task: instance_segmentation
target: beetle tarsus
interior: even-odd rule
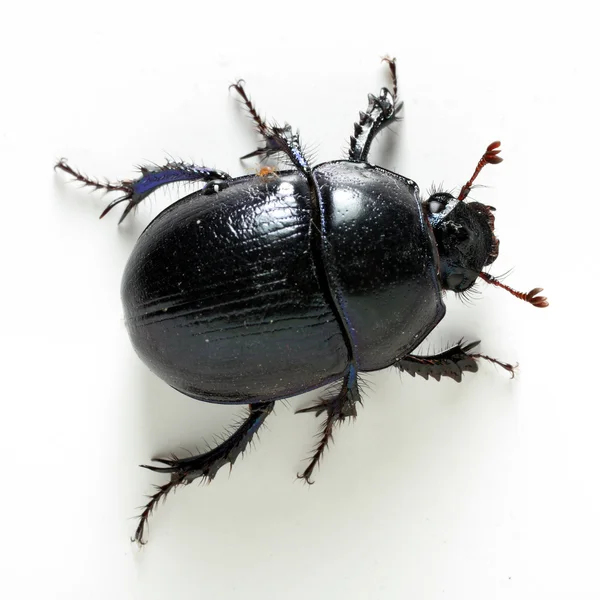
[[[59,169],[72,176],[74,180],[83,184],[83,187],[91,187],[97,190],[102,190],[106,192],[121,192],[130,193],[130,187],[127,182],[120,182],[112,183],[106,179],[104,182],[88,176],[70,166],[65,158],[62,158],[55,164],[54,169]]]
[[[512,380],[515,376],[516,371],[518,368],[518,363],[514,365],[499,360],[483,354],[472,354],[471,357],[477,359],[481,359],[485,360],[502,368],[510,373]]]
[[[395,59],[386,56],[383,60],[389,65],[392,81],[392,91],[385,87],[382,88],[378,97],[372,94],[368,94],[368,106],[366,112],[360,111],[359,116],[359,121],[354,124],[354,133],[350,139],[349,159],[353,161],[367,161],[369,151],[372,143],[378,133],[386,127],[400,119],[398,115],[403,107],[403,103],[398,101],[397,92],[397,80]]]
[[[238,456],[244,451],[254,435],[272,411],[274,402],[251,404],[248,416],[233,433],[230,437],[214,448],[202,454],[185,458],[156,458],[152,460],[166,466],[139,465],[154,472],[170,474],[171,478],[169,482],[161,486],[157,486],[157,490],[150,498],[139,517],[139,523],[132,541],[144,545],[145,532],[149,518],[159,501],[167,496],[169,492],[181,485],[186,485],[199,478],[211,481],[221,467],[227,464],[233,465]]]
[[[392,86],[393,96],[395,100],[397,100],[398,94],[398,86],[396,64],[396,59],[389,56],[382,57],[382,62],[384,62],[388,65],[392,82]]]
[[[258,131],[263,137],[268,138],[269,136],[269,127],[263,118],[259,114],[256,108],[244,89],[245,80],[241,79],[229,87],[236,90],[255,124]]]
[[[268,125],[258,112],[255,106],[245,91],[244,80],[238,80],[236,83],[231,85],[229,89],[233,88],[239,95],[249,114],[255,125],[258,132],[264,139],[265,145],[241,157],[240,160],[244,160],[258,156],[261,160],[282,151],[277,142],[275,133],[276,127]]]
[[[138,517],[139,521],[134,535],[131,539],[132,542],[136,542],[140,546],[146,545],[146,531],[148,527],[148,521],[150,516],[155,509],[160,500],[164,500],[168,494],[183,482],[172,480],[161,486],[156,486],[156,492],[149,497],[149,501],[144,507],[141,513]]]
[[[327,416],[323,424],[320,434],[320,440],[316,447],[308,465],[302,473],[298,473],[297,477],[310,485],[315,482],[311,479],[314,470],[321,460],[324,452],[332,439],[334,426],[348,418],[355,418],[357,414],[356,409],[356,402],[361,403],[360,394],[355,370],[351,366],[344,378],[340,390],[329,397],[325,397],[315,405],[307,408],[298,410],[297,413],[315,412],[317,416],[327,411]]]

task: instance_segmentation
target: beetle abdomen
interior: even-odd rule
[[[310,214],[308,188],[302,174],[283,173],[277,178],[240,178],[216,195],[192,194],[166,209],[152,222],[140,237],[125,270],[122,291],[127,326],[136,351],[152,370],[173,387],[194,398],[219,402],[250,402],[289,396],[320,386],[339,377],[346,367],[347,353],[337,322],[319,287],[309,243]]]

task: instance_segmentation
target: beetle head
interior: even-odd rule
[[[440,258],[440,275],[444,289],[459,292],[464,292],[473,286],[483,267],[492,264],[498,255],[499,242],[494,233],[494,223],[493,208],[477,202],[466,203],[455,198],[449,193],[439,192],[432,195],[425,204],[428,218],[433,228]]]
[[[440,258],[440,277],[443,288],[461,294],[472,288],[478,277],[489,283],[507,290],[513,295],[538,307],[549,306],[546,298],[537,295],[543,290],[537,287],[527,293],[519,292],[502,283],[497,279],[482,269],[495,261],[498,255],[499,242],[494,233],[494,208],[477,202],[466,202],[467,197],[478,174],[486,164],[497,164],[503,160],[498,155],[500,151],[500,142],[494,142],[487,147],[486,151],[479,161],[471,178],[462,188],[457,198],[446,192],[434,192],[424,204],[425,213],[433,229]]]

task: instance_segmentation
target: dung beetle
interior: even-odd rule
[[[466,293],[480,278],[540,308],[548,305],[539,287],[525,294],[510,288],[483,269],[497,259],[499,243],[494,231],[494,208],[467,200],[475,179],[486,164],[499,164],[500,141],[490,144],[458,196],[440,190],[423,199],[415,181],[368,163],[368,152],[377,133],[398,120],[403,104],[398,101],[395,59],[385,58],[393,85],[368,96],[368,105],[355,124],[347,159],[312,166],[293,127],[270,124],[261,118],[240,80],[231,87],[239,94],[264,144],[241,159],[279,157],[290,167],[286,171],[265,167],[257,174],[234,178],[224,171],[182,162],[169,162],[161,166],[142,167],[138,179],[106,183],[87,177],[61,160],[56,166],[87,186],[123,194],[108,205],[101,217],[120,203],[126,204],[120,223],[137,205],[163,185],[185,181],[201,182],[202,188],[161,211],[140,236],[125,269],[121,292],[127,328],[136,353],[156,375],[181,393],[206,402],[249,405],[248,415],[230,437],[207,452],[186,458],[158,458],[144,468],[170,475],[170,481],[158,487],[141,513],[134,540],[144,543],[146,525],[153,509],[172,489],[200,477],[211,480],[223,465],[236,461],[278,401],[319,387],[328,390],[315,405],[299,411],[325,415],[321,438],[304,472],[298,475],[309,483],[338,422],[356,416],[356,404],[362,401],[359,374],[392,366],[413,376],[461,379],[464,372],[477,372],[479,359],[490,361],[513,373],[514,366],[472,351],[478,343],[458,343],[443,352],[426,356],[412,353],[445,315],[444,291]]]

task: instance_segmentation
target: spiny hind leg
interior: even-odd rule
[[[161,166],[156,165],[140,167],[141,176],[132,180],[123,180],[112,183],[107,180],[103,182],[83,174],[69,165],[65,159],[61,159],[55,166],[55,169],[59,169],[67,173],[84,185],[107,192],[120,192],[124,194],[112,201],[101,214],[100,219],[117,205],[121,203],[127,203],[119,222],[120,224],[136,206],[162,186],[183,181],[191,182],[196,181],[206,183],[201,192],[208,193],[214,193],[227,186],[231,176],[223,171],[196,165],[192,163],[176,162],[169,162]]]
[[[170,474],[170,481],[156,488],[156,492],[152,495],[139,516],[139,522],[133,540],[140,544],[144,544],[145,533],[150,515],[161,499],[165,498],[169,492],[181,485],[186,485],[198,478],[204,478],[209,481],[213,479],[220,468],[226,464],[233,465],[238,456],[244,451],[251,440],[273,409],[274,402],[266,402],[249,405],[249,414],[232,435],[219,445],[205,453],[185,458],[173,457],[169,459],[159,458],[152,460],[165,466],[141,465],[143,467],[156,472]]]

